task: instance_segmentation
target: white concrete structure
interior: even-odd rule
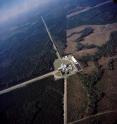
[[[60,67],[60,68],[57,69],[64,73],[70,73],[68,72],[73,70],[73,68],[71,64],[64,64],[62,63]]]
[[[77,60],[73,57],[75,56],[71,56],[71,58],[74,63],[74,64],[78,64]]]

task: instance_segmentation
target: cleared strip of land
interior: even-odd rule
[[[113,111],[107,111],[98,113],[94,115],[92,115],[82,119],[80,119],[76,121],[68,123],[69,124],[77,124],[79,122],[85,121],[85,120],[94,118],[100,116],[107,114],[113,113],[117,113],[117,110]]]
[[[67,124],[67,78],[64,78],[64,124]]]
[[[52,37],[47,25],[43,17],[41,15],[41,18],[45,27],[46,30],[51,41],[53,45],[53,47],[56,52],[57,57],[60,59],[61,59],[61,57],[57,48]]]
[[[80,11],[77,11],[72,13],[68,15],[67,14],[67,18],[70,18],[77,15],[82,13],[93,9],[104,5],[112,2],[111,0],[104,2],[92,7],[89,7]]]
[[[10,87],[4,90],[0,91],[0,95],[10,92],[17,89],[21,88],[30,84],[37,81],[41,80],[50,76],[53,76],[56,72],[57,71],[52,71],[54,72],[51,72],[41,76],[35,78],[24,82],[20,84]]]

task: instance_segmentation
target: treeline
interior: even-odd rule
[[[97,61],[99,59],[103,56],[106,56],[104,57],[108,56],[112,56],[116,54],[117,42],[117,31],[113,31],[115,32],[112,32],[109,39],[107,43],[100,47],[98,46],[93,45],[95,46],[92,45],[92,47],[94,47],[98,49],[98,50],[95,55],[89,55],[81,57],[83,58],[78,59],[83,62],[93,61]],[[85,47],[81,45],[81,48]]]
[[[94,29],[91,27],[86,27],[85,29],[77,33],[80,33],[80,37],[79,37],[74,41],[77,42],[77,49],[78,51],[83,49],[87,49],[94,48],[97,46],[92,44],[93,45],[87,45],[89,44],[85,45],[80,42],[83,42],[84,38],[92,33],[93,33]]]
[[[80,36],[76,41],[77,42],[79,42],[83,40],[84,38],[92,33],[93,33],[94,29],[91,27],[86,27],[85,29],[78,33],[82,34]]]
[[[80,79],[83,84],[86,88],[88,93],[89,99],[88,108],[88,112],[89,114],[93,114],[97,112],[97,104],[98,102],[103,96],[104,95],[103,92],[100,91],[96,86],[97,82],[102,78],[103,72],[99,67],[97,70],[98,71],[96,71],[91,75],[83,74],[79,74]]]

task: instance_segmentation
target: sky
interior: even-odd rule
[[[31,10],[31,9],[35,9],[33,8],[44,6],[45,4],[49,4],[47,3],[54,1],[52,0],[0,0],[0,23],[3,22],[7,21],[19,15],[20,14],[25,13]]]

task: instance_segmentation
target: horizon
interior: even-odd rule
[[[13,1],[4,0],[6,1],[2,0],[0,3],[0,23],[5,23],[3,22],[10,21],[12,19],[13,19],[18,16],[22,14],[27,13],[32,10],[40,7],[40,8],[44,6],[45,5],[46,5],[51,2],[53,2],[53,0],[40,0],[42,1],[38,0],[18,0],[16,1],[12,0]]]

